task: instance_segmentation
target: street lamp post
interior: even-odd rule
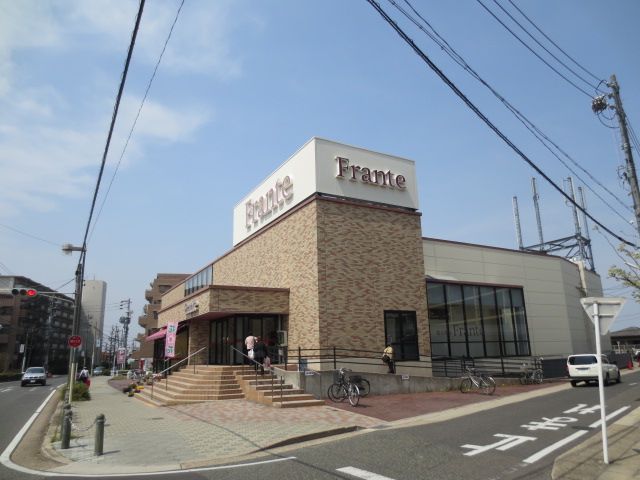
[[[79,247],[69,244],[65,244],[62,248],[63,252],[68,255],[75,251],[80,251],[80,259],[78,263],[75,275],[75,300],[73,321],[72,328],[72,336],[78,335],[81,312],[81,301],[83,289],[84,275],[84,258],[86,251],[85,246]],[[67,403],[71,404],[72,400],[73,385],[75,377],[76,361],[76,348],[71,346],[70,350],[68,378],[68,398]]]

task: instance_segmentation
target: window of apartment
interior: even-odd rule
[[[531,355],[523,291],[519,288],[433,282],[427,282],[427,297],[431,338],[432,356],[473,357],[526,356]]]
[[[410,360],[419,360],[416,311],[384,311],[385,331],[385,342],[393,347],[395,361]]]

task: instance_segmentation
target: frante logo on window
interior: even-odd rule
[[[390,169],[386,171],[382,170],[370,169],[369,167],[357,165],[350,165],[349,158],[340,157],[336,157],[337,167],[337,171],[336,178],[342,179],[347,178],[352,181],[359,181],[366,184],[376,185],[382,187],[396,188],[402,190],[406,190],[406,179],[404,175],[394,173]]]

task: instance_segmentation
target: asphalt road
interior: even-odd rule
[[[549,479],[555,458],[593,435],[600,435],[597,386],[582,386],[444,422],[400,428],[390,428],[327,439],[308,444],[281,449],[252,460],[256,462],[273,461],[268,463],[221,466],[214,470],[181,472],[176,474],[142,475],[127,478],[188,479],[288,480],[299,479],[366,479],[371,480],[458,479]],[[17,387],[0,394],[0,420],[10,420],[11,430],[17,432],[48,393],[49,388],[21,389]],[[607,410],[611,422],[640,405],[640,371],[624,376],[622,384],[609,386],[605,390]],[[0,466],[0,479],[37,478],[37,477],[11,472],[11,476],[4,476],[9,472]],[[5,445],[12,439],[8,429],[3,428],[1,444]],[[13,398],[5,393],[25,399]]]
[[[21,387],[20,381],[0,383],[0,426],[0,452],[4,452],[6,448],[43,402],[57,386],[66,382],[66,376],[49,379],[46,386],[37,385]],[[24,478],[37,478],[32,476],[25,476],[0,465],[0,479],[5,480]]]

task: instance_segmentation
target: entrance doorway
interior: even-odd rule
[[[246,354],[244,340],[250,334],[261,337],[267,346],[270,358],[274,361],[278,358],[277,351],[277,331],[283,329],[284,316],[278,315],[251,314],[247,315],[235,315],[211,321],[210,356],[209,360],[210,364],[244,364],[244,356],[230,349],[230,346]]]

